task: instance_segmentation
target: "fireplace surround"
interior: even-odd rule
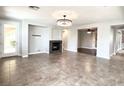
[[[62,40],[50,40],[50,41],[49,45],[50,43],[49,48],[50,53],[61,53],[62,51]]]

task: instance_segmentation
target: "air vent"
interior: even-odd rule
[[[30,9],[35,10],[39,10],[41,8],[37,6],[29,6]]]

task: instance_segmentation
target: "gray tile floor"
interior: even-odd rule
[[[33,55],[28,58],[15,57],[5,58],[0,59],[0,85],[10,85],[14,86],[21,85],[27,85],[25,86],[32,85],[45,85],[43,86],[50,85],[48,86],[57,85],[124,85],[124,57],[122,56],[115,56],[110,60],[103,59],[99,58],[97,58],[94,56],[89,55],[80,53],[68,52],[67,51],[62,54],[43,54]]]

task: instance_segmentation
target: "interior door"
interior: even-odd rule
[[[6,57],[13,56],[17,55],[17,25],[14,24],[10,24],[6,23],[8,24],[3,24],[3,50],[2,57]]]

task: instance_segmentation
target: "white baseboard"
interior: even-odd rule
[[[67,51],[76,52],[78,51],[76,50],[74,50],[66,49]]]
[[[106,57],[96,56],[96,57],[105,59],[110,60],[111,57]]]
[[[44,53],[48,53],[49,54],[48,50],[47,52],[37,52],[29,53],[29,55],[36,54]]]
[[[28,56],[29,55],[26,55],[22,56],[22,58],[27,58]]]
[[[29,55],[35,54],[39,54],[44,52],[32,52],[34,53],[29,53]]]
[[[116,53],[113,53],[109,56],[113,57],[112,56],[116,55]]]

